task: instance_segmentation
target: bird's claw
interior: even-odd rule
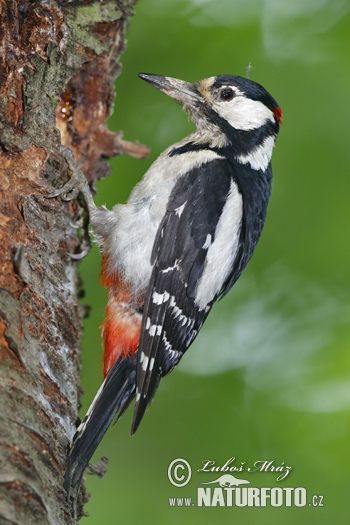
[[[83,228],[86,222],[84,217],[85,211],[83,208],[79,208],[79,210],[71,222],[70,220],[70,226],[74,229],[78,229],[76,230]]]
[[[61,195],[61,200],[65,202],[69,202],[76,199],[78,197],[79,191],[75,189],[70,192],[70,195],[66,195],[68,196]]]
[[[80,260],[81,260],[87,256],[91,248],[91,246],[90,245],[89,249],[86,249],[82,251],[81,252],[76,254],[70,253],[68,253],[68,255],[71,259],[79,261]]]
[[[81,260],[90,252],[92,245],[91,247],[91,242],[89,234],[87,228],[82,227],[84,233],[83,234],[82,240],[80,245],[80,249],[81,249],[80,253],[68,253],[69,257],[74,260]]]
[[[66,160],[71,177],[69,181],[61,188],[56,190],[52,193],[44,197],[48,199],[59,197],[65,202],[69,202],[76,199],[79,195],[79,193],[82,193],[85,199],[85,192],[88,185],[85,177],[78,167],[72,153],[69,149],[64,147],[64,151],[61,147],[63,153]]]
[[[46,199],[52,199],[50,198],[60,197],[62,201],[67,202],[74,200],[78,197],[79,191],[80,190],[66,188],[69,183],[66,184],[66,185],[61,188],[62,189],[51,194],[45,196]]]
[[[79,222],[70,223],[73,228],[78,229],[82,229],[83,233],[81,246],[82,250],[80,253],[76,254],[69,253],[68,255],[75,260],[81,260],[88,254],[91,248],[91,242],[88,229],[89,221],[89,204],[94,205],[93,201],[86,178],[79,168],[76,162],[72,151],[68,148],[64,146],[60,148],[65,159],[71,176],[70,180],[61,188],[56,190],[52,193],[44,197],[48,199],[60,197],[62,201],[67,202],[77,199],[81,194],[83,198],[79,200],[83,207],[79,211],[76,216]]]

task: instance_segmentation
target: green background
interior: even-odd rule
[[[193,126],[175,102],[138,79],[137,72],[164,74],[190,81],[227,73],[244,76],[249,61],[254,68],[249,77],[265,86],[282,107],[284,120],[273,156],[274,183],[265,230],[252,260],[231,293],[215,306],[202,331],[176,371],[161,382],[156,398],[135,436],[130,438],[131,409],[106,435],[92,460],[107,456],[110,462],[106,477],[87,476],[87,488],[92,495],[86,509],[91,517],[81,520],[85,525],[124,523],[225,523],[238,522],[245,524],[348,523],[350,405],[349,352],[349,203],[350,183],[349,170],[350,70],[349,65],[350,3],[345,0],[246,1],[230,0],[141,0],[136,7],[136,16],[131,19],[128,35],[128,48],[122,58],[123,72],[116,83],[117,97],[110,128],[116,131],[122,128],[126,140],[137,140],[153,148],[145,161],[122,157],[112,159],[113,175],[99,184],[95,203],[110,206],[126,200],[130,191],[162,149],[193,131]],[[168,497],[195,497],[198,483],[214,480],[221,474],[198,472],[204,459],[222,465],[231,457],[247,468],[262,459],[293,467],[285,480],[276,482],[276,473],[237,473],[238,477],[251,480],[252,486],[306,487],[309,495],[324,495],[324,507],[295,508],[169,508]],[[96,247],[80,266],[86,292],[84,301],[93,307],[84,327],[82,379],[83,389],[81,416],[85,413],[102,381],[100,327],[107,295],[98,282],[100,257]],[[180,456],[192,464],[192,481],[184,488],[173,487],[166,476],[169,463]]]

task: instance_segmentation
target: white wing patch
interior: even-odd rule
[[[243,209],[243,204],[242,197],[235,182],[231,181],[230,191],[216,229],[214,242],[210,246],[207,253],[205,268],[196,288],[195,302],[201,310],[206,308],[208,304],[221,289],[230,272],[238,249]]]

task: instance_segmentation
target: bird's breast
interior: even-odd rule
[[[116,257],[118,274],[129,283],[136,293],[146,290],[150,279],[152,270],[151,259],[152,250],[158,229],[166,211],[169,198],[177,181],[192,169],[210,161],[221,157],[216,152],[209,150],[190,151],[181,155],[169,156],[169,152],[175,147],[184,144],[181,142],[165,150],[151,166],[142,179],[132,191],[126,205],[116,205],[113,210],[116,215],[116,227],[112,239],[112,250]]]

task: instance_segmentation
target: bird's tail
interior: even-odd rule
[[[129,355],[127,358],[119,357],[114,363],[77,431],[73,439],[64,480],[64,487],[67,493],[67,500],[69,501],[72,488],[75,492],[72,498],[76,499],[84,471],[89,461],[112,421],[119,411],[119,418],[132,401],[135,395],[136,367],[136,359]]]

